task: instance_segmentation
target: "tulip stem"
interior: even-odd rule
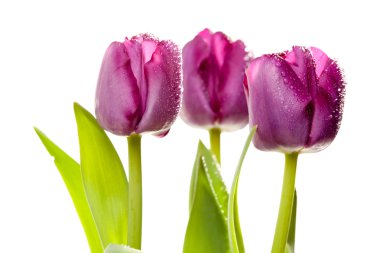
[[[141,136],[137,134],[133,134],[127,138],[128,142],[129,164],[129,195],[128,218],[128,239],[127,241],[129,246],[136,249],[141,249],[142,222],[142,184],[141,161]]]
[[[285,165],[283,181],[281,200],[280,205],[276,227],[271,253],[284,253],[288,237],[289,229],[291,222],[293,204],[295,188],[296,169],[297,163],[298,153],[293,153],[291,154],[285,154]]]
[[[217,160],[219,164],[221,164],[221,160],[220,143],[221,129],[219,128],[213,128],[209,130],[210,144],[210,148],[212,152],[216,157]]]

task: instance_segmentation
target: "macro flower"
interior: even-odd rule
[[[221,32],[212,33],[207,28],[201,32],[192,40],[185,45],[182,52],[183,62],[183,100],[181,112],[181,116],[184,121],[190,125],[208,129],[215,128],[219,128],[223,130],[234,130],[244,127],[248,122],[248,111],[244,93],[243,82],[245,77],[246,61],[247,56],[244,43],[239,40],[233,42],[227,38],[227,36]]]
[[[345,84],[342,72],[336,62],[319,49],[314,47],[308,48],[294,46],[292,50],[277,54],[264,55],[252,61],[247,71],[247,82],[245,86],[248,103],[250,124],[258,126],[254,141],[255,146],[261,150],[272,150],[286,153],[299,152],[314,152],[324,149],[333,141],[338,131],[342,117],[345,89]]]
[[[147,34],[135,36],[130,39],[126,38],[124,42],[114,42],[108,47],[103,60],[98,80],[96,95],[96,105],[95,109],[98,122],[105,129],[117,135],[128,136],[135,133],[138,134],[149,132],[162,136],[166,134],[175,120],[179,112],[181,93],[181,79],[180,54],[177,46],[173,43],[169,41],[161,41]]]

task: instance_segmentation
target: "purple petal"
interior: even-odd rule
[[[210,101],[206,84],[199,73],[199,69],[203,61],[208,58],[211,48],[205,41],[203,37],[198,35],[183,48],[183,86],[184,86],[181,116],[184,121],[191,125],[207,127],[207,126],[212,127],[216,118],[216,115],[212,109],[209,101]]]
[[[290,65],[294,71],[297,75],[299,79],[304,85],[304,86],[308,88],[311,93],[315,92],[314,88],[316,87],[317,83],[317,78],[315,70],[315,64],[314,60],[310,51],[304,47],[294,46],[292,51],[288,52],[285,57],[285,59]]]
[[[98,120],[102,127],[111,132],[118,135],[128,135],[133,132],[140,116],[140,96],[139,89],[137,85],[137,81],[133,73],[131,65],[131,60],[124,45],[118,42],[114,42],[108,48],[104,57],[98,80],[98,84],[96,94],[96,115]]]
[[[212,55],[216,58],[216,62],[220,68],[221,67],[222,67],[225,61],[226,54],[228,50],[227,50],[230,44],[231,44],[228,39],[226,35],[221,32],[216,32],[212,37],[212,41],[211,45],[213,54]]]
[[[257,148],[263,150],[276,150],[286,152],[293,152],[301,150],[307,141],[310,127],[311,118],[309,105],[311,100],[307,87],[301,82],[292,68],[287,61],[277,55],[266,55],[252,61],[247,72],[248,78],[248,94],[249,92],[248,104],[250,120],[250,126],[259,125],[254,139],[254,143]]]
[[[220,108],[219,110],[220,124],[223,125],[223,129],[232,130],[238,129],[244,127],[248,122],[248,112],[247,103],[245,97],[243,84],[245,77],[246,60],[245,62],[246,55],[245,46],[242,41],[236,41],[226,50],[224,64],[221,70],[221,74],[219,92],[219,100]]]
[[[156,132],[158,130],[160,135],[168,131],[171,126],[174,122],[178,114],[180,104],[181,90],[180,85],[181,81],[180,68],[180,54],[176,45],[169,41],[162,41],[157,44],[156,50],[153,54],[150,61],[146,63],[144,67],[146,82],[148,84],[146,106],[143,116],[137,127],[136,132],[139,133],[150,131]]]
[[[329,145],[335,137],[339,129],[342,116],[345,91],[345,85],[343,75],[335,61],[325,58],[323,66],[323,70],[320,75],[318,82],[318,92],[314,99],[314,105],[315,109],[310,136],[307,146],[307,150],[312,151],[318,151]]]
[[[144,64],[150,61],[152,57],[154,52],[156,51],[157,44],[158,42],[156,41],[146,40],[142,42],[143,60],[143,62]]]
[[[206,28],[207,29],[205,29],[198,34],[197,37],[199,37],[203,39],[207,44],[211,44],[212,34],[210,30]]]
[[[316,67],[316,71],[317,77],[320,77],[322,73],[328,65],[329,66],[332,62],[332,61],[324,52],[319,49],[315,47],[311,47],[310,50],[312,53],[313,58],[315,62]]]
[[[140,91],[142,111],[145,111],[147,95],[147,86],[145,78],[144,69],[144,64],[150,60],[158,42],[155,38],[147,34],[143,34],[139,36],[135,36],[130,40],[125,40],[124,44],[126,48],[128,54],[131,60],[131,65],[133,73],[137,81],[138,86]]]
[[[220,112],[221,106],[221,102],[220,100],[222,80],[221,80],[223,72],[222,68],[224,64],[228,59],[225,59],[227,52],[231,49],[231,44],[226,36],[222,32],[218,32],[212,35],[210,43],[211,51],[207,58],[202,62],[199,68],[199,73],[202,79],[207,87],[209,102],[211,107],[213,111],[216,115],[216,119],[214,120],[214,124],[220,123],[221,117]]]
[[[345,84],[343,74],[341,70],[338,66],[336,62],[331,60],[328,63],[325,67],[318,80],[318,86],[322,88],[327,91],[330,95],[332,97],[333,101],[336,105],[335,106],[338,110],[338,107],[342,107],[344,95],[345,95]]]
[[[328,146],[336,136],[338,129],[337,127],[340,121],[339,117],[335,116],[334,109],[331,96],[327,92],[320,88],[317,96],[313,98],[313,118],[309,138],[305,146],[305,149],[301,150],[304,152],[316,152],[321,150]]]

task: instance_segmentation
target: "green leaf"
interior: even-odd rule
[[[229,252],[227,221],[228,193],[221,177],[217,163],[209,150],[200,142],[198,146],[198,150],[194,167],[190,192],[190,216],[185,238],[183,253],[200,253],[204,252],[211,253],[222,253]]]
[[[79,217],[86,235],[90,249],[92,253],[102,253],[103,249],[94,220],[93,219],[91,211],[87,201],[82,180],[80,165],[56,145],[42,132],[38,128],[34,128],[37,134],[47,150],[51,156],[55,157],[54,161],[57,168],[60,173],[65,184],[69,192]]]
[[[243,253],[245,252],[242,235],[241,231],[239,218],[238,211],[238,203],[237,199],[238,185],[242,165],[248,149],[251,143],[253,137],[256,131],[256,125],[251,130],[251,131],[247,139],[239,160],[233,181],[231,189],[230,196],[228,204],[228,230],[231,253]]]
[[[135,249],[128,247],[130,246],[123,245],[112,244],[108,245],[104,252],[105,253],[142,253],[142,251]]]
[[[120,159],[114,147],[106,134],[92,115],[77,103],[74,103],[74,109],[77,123],[79,140],[82,175],[85,190],[88,201],[103,244],[107,245],[111,243],[120,244],[127,244],[128,204],[128,182]]]
[[[292,211],[291,222],[290,224],[288,236],[285,251],[285,253],[294,253],[295,240],[296,222],[297,204],[297,193],[295,189],[294,195]]]

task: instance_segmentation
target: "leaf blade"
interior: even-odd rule
[[[193,171],[192,183],[190,197],[190,216],[185,238],[183,253],[214,252],[223,253],[229,252],[228,235],[226,215],[228,199],[228,195],[218,169],[217,164],[210,151],[200,142],[198,148],[195,165]]]
[[[238,212],[238,203],[237,199],[238,185],[240,174],[244,159],[251,143],[251,141],[256,131],[256,125],[251,130],[246,141],[239,160],[236,170],[231,189],[230,196],[228,204],[228,230],[231,253],[243,253],[245,252],[243,240]]]
[[[94,117],[86,110],[78,104],[74,102],[74,110],[77,123],[80,148],[80,153],[82,172],[84,187],[89,204],[102,241],[104,246],[111,243],[120,244],[127,244],[128,204],[128,182],[120,159],[114,147],[105,132],[99,125]]]
[[[69,156],[46,136],[42,131],[35,127],[35,131],[50,155],[54,157],[54,162],[68,190],[86,235],[89,246],[92,253],[103,253],[103,247],[89,206],[87,202],[81,175],[80,165],[73,159]]]
[[[135,249],[128,247],[130,246],[114,244],[109,244],[111,245],[108,245],[104,252],[105,253],[142,253],[142,251]]]

